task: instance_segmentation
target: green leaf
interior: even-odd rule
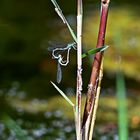
[[[62,96],[73,108],[75,106],[73,102],[67,97],[65,93],[61,90],[51,81],[52,84],[56,89]]]
[[[28,132],[27,131],[22,129],[16,122],[17,121],[15,121],[11,118],[9,116],[5,115],[4,117],[3,115],[3,122],[8,129],[15,134],[17,139],[22,140],[32,140],[32,138],[28,136]]]
[[[82,58],[84,58],[88,56],[88,55],[92,55],[98,52],[101,52],[107,49],[109,46],[105,46],[107,45],[104,46],[99,48],[92,49],[87,52],[83,54],[82,53]]]

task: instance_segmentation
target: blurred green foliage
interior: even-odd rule
[[[135,79],[138,80],[140,79],[139,70],[140,72],[140,65],[138,65],[140,57],[140,50],[139,46],[140,42],[139,36],[140,32],[140,20],[138,16],[137,15],[137,10],[136,12],[133,8],[127,7],[118,7],[120,8],[115,8],[110,11],[109,16],[107,27],[106,44],[110,46],[110,47],[105,53],[105,61],[104,66],[106,70],[106,71],[110,72],[111,71],[116,71],[118,68],[116,64],[117,61],[121,58],[123,65],[122,64],[123,70],[127,76]],[[95,13],[91,14],[90,19],[88,16],[85,25],[85,34],[84,38],[87,45],[87,46],[92,47],[93,41],[95,46],[97,36],[99,19],[98,16],[95,16]],[[96,15],[98,15],[97,11]],[[111,65],[114,64],[113,66]]]
[[[15,134],[17,139],[24,140],[33,140],[29,137],[28,136],[28,132],[20,128],[20,127],[13,119],[8,116],[4,116],[3,118],[3,122],[8,129]]]

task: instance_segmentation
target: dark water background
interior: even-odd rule
[[[50,0],[31,1],[20,0],[1,0],[0,3],[0,115],[1,119],[0,126],[0,140],[22,140],[26,139],[37,140],[63,140],[67,139],[71,140],[75,140],[75,131],[72,110],[63,99],[59,96],[57,92],[50,83],[51,80],[56,81],[57,62],[52,59],[51,53],[47,50],[49,42],[56,42],[67,43],[73,41],[66,27],[54,11],[54,8]],[[140,50],[139,46],[140,42],[140,22],[139,15],[140,1],[122,0],[113,0],[110,5],[109,17],[107,29],[106,43],[110,46],[105,55],[104,78],[102,83],[101,102],[99,108],[96,127],[94,137],[101,140],[118,139],[117,113],[116,96],[116,86],[115,81],[116,63],[120,57],[123,62],[122,67],[125,76],[128,101],[128,114],[130,139],[140,140],[140,115],[139,111],[140,105],[140,86],[140,77],[139,73],[140,69],[139,63],[140,57]],[[83,43],[85,48],[84,51],[85,51],[96,45],[100,7],[100,1],[95,1],[88,0],[84,2],[84,27]],[[63,74],[63,78],[59,87],[74,100],[76,80],[76,52],[72,49],[70,56],[70,64],[66,67],[62,67]],[[71,1],[59,0],[59,3],[66,17],[74,29],[76,31],[76,1],[72,0]],[[84,81],[83,92],[85,94],[87,89],[91,68],[92,59],[90,58],[83,61],[83,77]]]

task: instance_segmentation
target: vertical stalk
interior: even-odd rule
[[[120,69],[117,73],[116,85],[117,87],[117,94],[118,110],[118,115],[119,131],[119,140],[128,140],[128,126],[127,113],[127,109],[126,96],[125,81],[123,74],[123,73]]]
[[[94,60],[93,62],[91,75],[90,80],[88,87],[86,102],[85,107],[83,119],[82,126],[83,131],[82,134],[87,136],[85,137],[89,137],[89,130],[91,122],[91,114],[92,114],[95,102],[95,95],[96,93],[99,80],[99,74],[101,62],[103,54],[103,52],[99,52],[95,54]],[[101,13],[100,24],[98,36],[96,48],[102,47],[104,45],[105,39],[106,26],[108,13],[109,2],[111,2],[108,0],[101,0]]]
[[[97,110],[98,108],[99,100],[101,87],[101,83],[103,75],[103,57],[102,59],[100,69],[99,76],[99,80],[97,90],[95,101],[95,103],[92,114],[91,123],[90,129],[89,132],[89,140],[92,140],[93,132],[95,124]]]
[[[76,121],[76,126],[77,140],[80,140],[81,138],[81,99],[82,83],[82,19],[83,13],[82,0],[77,0],[77,84],[76,99],[76,119],[75,117]]]

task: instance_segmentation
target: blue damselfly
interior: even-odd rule
[[[62,73],[61,66],[67,66],[69,62],[69,55],[70,51],[72,48],[76,50],[76,43],[74,42],[69,44],[63,45],[65,44],[61,44],[55,43],[57,44],[53,43],[49,43],[50,45],[51,46],[47,49],[52,52],[52,55],[53,59],[56,59],[58,63],[57,70],[57,82],[60,83],[62,78]],[[66,59],[65,57],[66,55]]]

